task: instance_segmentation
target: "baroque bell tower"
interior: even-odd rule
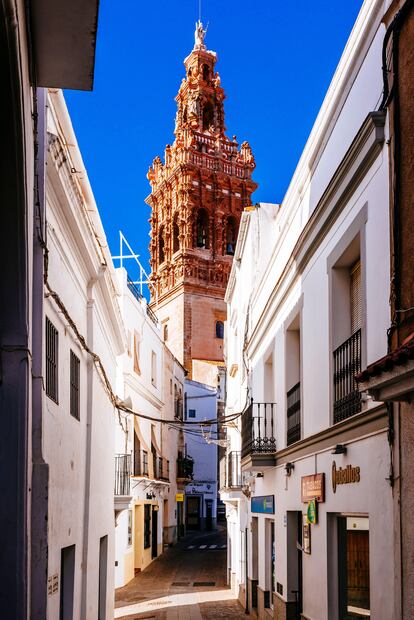
[[[150,255],[152,292],[150,305],[163,325],[165,337],[171,350],[184,365],[192,378],[208,383],[206,372],[209,365],[220,365],[223,360],[223,324],[226,319],[226,307],[224,297],[234,253],[241,213],[251,202],[251,195],[258,185],[250,178],[256,165],[248,142],[242,142],[240,149],[235,136],[230,140],[225,133],[223,102],[225,98],[219,75],[215,70],[217,53],[207,50],[204,41],[206,32],[199,20],[196,25],[194,48],[184,62],[186,73],[176,98],[177,108],[173,145],[166,145],[164,162],[156,156],[147,175],[151,185],[151,193],[146,200],[152,210],[150,221],[151,231]]]

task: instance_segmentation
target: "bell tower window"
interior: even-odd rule
[[[236,222],[234,218],[231,216],[227,219],[226,234],[226,255],[234,255],[236,242],[237,241]]]
[[[214,107],[212,103],[208,103],[204,106],[203,111],[203,130],[207,130],[211,125],[214,125]]]
[[[208,83],[210,79],[210,68],[207,66],[209,65],[204,64],[202,73],[203,75],[203,80]]]
[[[180,248],[179,233],[179,225],[178,227],[177,215],[174,219],[173,224],[173,253],[177,252]]]
[[[165,260],[165,250],[164,231],[162,227],[159,232],[158,241],[158,252],[159,264],[162,264]]]
[[[208,215],[205,209],[199,209],[197,217],[196,243],[196,247],[205,249],[208,248]]]

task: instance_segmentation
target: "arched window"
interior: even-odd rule
[[[226,255],[234,255],[237,238],[236,226],[236,222],[234,217],[230,216],[227,220],[226,231]]]
[[[203,130],[207,130],[210,126],[214,124],[214,107],[212,103],[208,103],[204,106],[203,111]]]
[[[164,231],[162,227],[159,232],[158,241],[158,252],[159,264],[163,263],[165,259],[165,250]]]
[[[224,337],[224,323],[221,321],[216,321],[215,328],[216,334],[216,338],[223,339]]]
[[[178,217],[179,216],[175,216],[173,222],[173,253],[177,252],[180,248],[179,234]]]
[[[202,73],[203,75],[203,79],[205,82],[209,82],[210,78],[210,67],[209,69],[208,65],[204,64]]]
[[[196,235],[196,247],[205,249],[208,248],[208,242],[209,244],[208,235],[208,212],[204,209],[199,209],[197,214]]]

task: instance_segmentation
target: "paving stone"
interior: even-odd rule
[[[115,618],[119,620],[144,620],[148,619],[161,620],[230,620],[245,618],[244,611],[226,584],[226,571],[225,530],[221,529],[217,532],[192,534],[181,541],[175,547],[167,549],[163,555],[155,560],[144,572],[138,573],[130,583],[116,591],[115,602]],[[200,582],[216,584],[213,586],[193,586]]]

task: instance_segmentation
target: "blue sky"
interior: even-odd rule
[[[101,0],[98,30],[94,92],[65,91],[65,95],[84,160],[113,254],[118,254],[118,230],[122,230],[136,252],[140,253],[145,264],[148,258],[149,207],[143,201],[150,191],[146,173],[155,155],[163,156],[165,145],[172,142],[176,107],[174,99],[184,74],[183,60],[192,49],[194,26],[198,13],[198,0],[159,0],[155,3],[138,0]],[[227,134],[237,134],[238,141],[249,140],[258,165],[253,176],[260,186],[253,196],[254,201],[281,202],[363,0],[302,0],[255,2],[244,0],[203,0],[202,20],[209,23],[206,45],[218,54],[217,69],[227,96],[225,103]]]

